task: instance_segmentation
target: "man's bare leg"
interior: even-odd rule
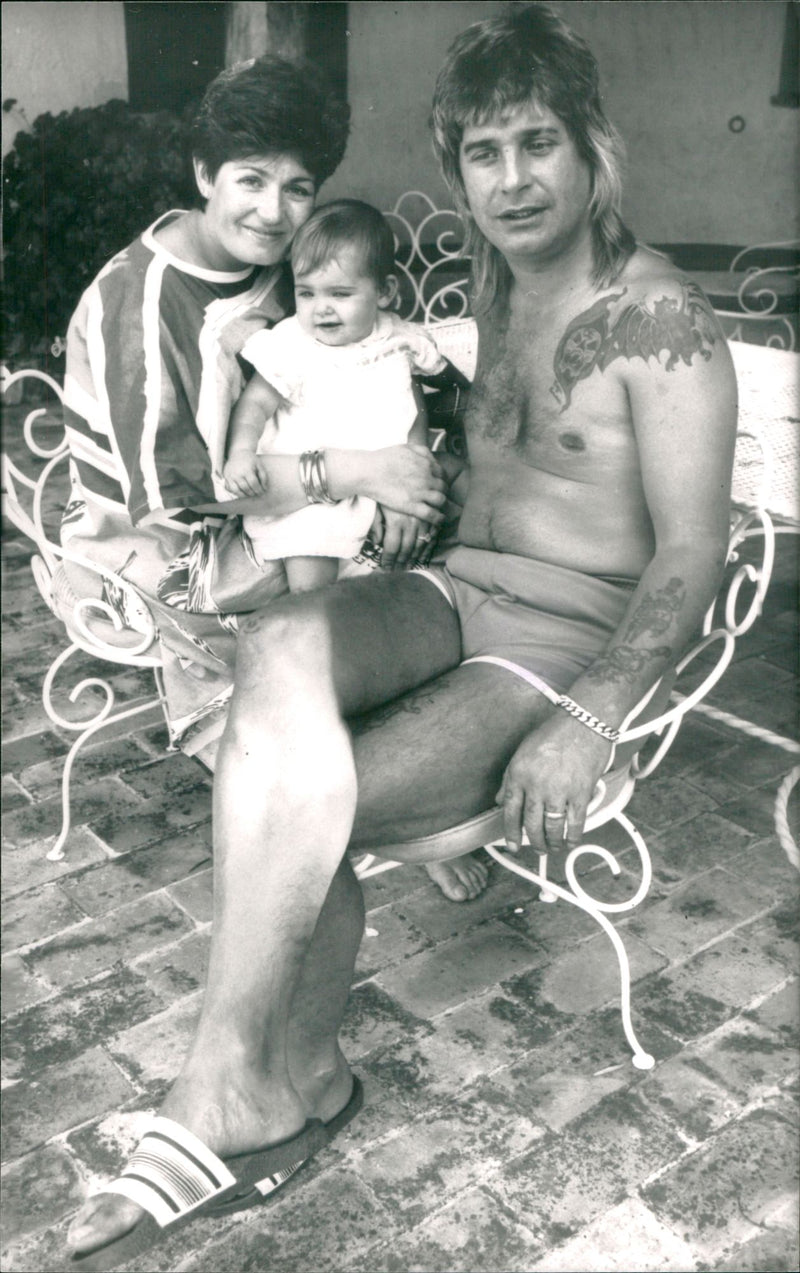
[[[253,1149],[294,1134],[310,1114],[328,1120],[346,1103],[351,1079],[335,1038],[351,978],[360,925],[346,868],[337,873],[342,825],[352,817],[353,749],[358,759],[360,797],[353,842],[367,848],[425,834],[452,824],[492,804],[506,762],[517,743],[550,706],[527,685],[496,668],[476,664],[443,674],[370,716],[364,714],[379,697],[419,678],[432,649],[442,665],[457,660],[457,627],[448,606],[427,582],[407,578],[399,588],[371,585],[361,608],[360,581],[289,601],[269,615],[269,642],[253,634],[242,643],[243,659],[224,749],[218,762],[214,934],[209,980],[197,1039],[163,1110],[223,1154]],[[139,1209],[116,1195],[101,1195],[81,1210],[72,1234],[73,1245],[83,1251],[100,1247],[131,1228],[141,1216]],[[336,710],[337,700],[359,716],[354,750]],[[354,652],[353,661],[334,666],[325,634],[333,631],[336,645]],[[320,793],[309,781],[321,765],[340,776]],[[317,1054],[301,1075],[291,1067],[306,1047]],[[320,752],[309,765],[308,748],[321,733]],[[286,611],[295,614],[291,626],[280,626]],[[308,1028],[319,1013],[319,1032]]]
[[[202,1015],[190,1053],[162,1109],[222,1155],[254,1149],[293,1136],[311,1114],[326,1121],[346,1103],[351,1078],[335,1041],[352,974],[362,915],[354,896],[350,868],[339,868],[350,834],[357,795],[351,740],[339,710],[361,712],[458,660],[458,627],[450,608],[427,582],[407,577],[403,582],[361,580],[277,603],[260,617],[261,626],[241,635],[234,697],[217,764],[215,787],[215,910],[210,965]],[[81,1210],[69,1237],[74,1248],[83,1252],[102,1246],[132,1228],[143,1213],[118,1195],[100,1195]],[[291,1072],[301,1052],[305,1064]]]

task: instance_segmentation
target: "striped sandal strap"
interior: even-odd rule
[[[115,1193],[127,1198],[143,1208],[163,1227],[185,1217],[210,1201],[226,1193],[237,1183],[236,1178],[218,1156],[208,1149],[200,1139],[173,1120],[159,1116],[153,1122],[119,1178],[103,1188],[103,1192]]]

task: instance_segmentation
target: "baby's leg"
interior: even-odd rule
[[[284,560],[289,588],[292,593],[310,591],[334,582],[338,577],[339,558],[317,556],[295,556]]]

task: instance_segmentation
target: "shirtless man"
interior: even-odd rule
[[[161,1111],[230,1162],[246,1206],[262,1198],[231,1155],[285,1141],[300,1162],[315,1149],[308,1127],[336,1130],[354,1110],[353,1078],[336,1041],[363,924],[363,903],[345,849],[396,843],[446,827],[501,802],[509,848],[519,847],[523,825],[535,848],[554,850],[578,844],[589,800],[610,755],[609,737],[691,637],[718,585],[724,562],[736,414],[735,381],[727,348],[703,294],[664,259],[636,244],[619,218],[618,142],[599,105],[596,65],[588,47],[547,10],[533,5],[471,27],[455,41],[437,83],[433,120],[439,158],[468,224],[480,338],[478,366],[468,420],[470,483],[457,547],[443,572],[376,576],[271,604],[242,634],[233,703],[216,773],[214,938],[204,1009],[190,1054]],[[71,1242],[82,1253],[111,1242],[99,1258],[110,1265],[125,1248],[113,1240],[151,1223],[128,1197],[106,1192],[82,1209]],[[582,717],[553,706],[536,679],[573,698]],[[328,474],[334,497],[348,494],[345,481]],[[505,662],[463,662],[478,655]]]

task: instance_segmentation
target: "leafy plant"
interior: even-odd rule
[[[58,350],[80,295],[104,263],[141,233],[157,216],[173,207],[188,207],[196,195],[185,150],[185,127],[178,117],[166,112],[143,114],[132,112],[126,102],[113,100],[102,106],[37,116],[30,132],[19,132],[3,166],[4,208],[3,295],[4,359],[13,364],[46,364],[53,345]]]

